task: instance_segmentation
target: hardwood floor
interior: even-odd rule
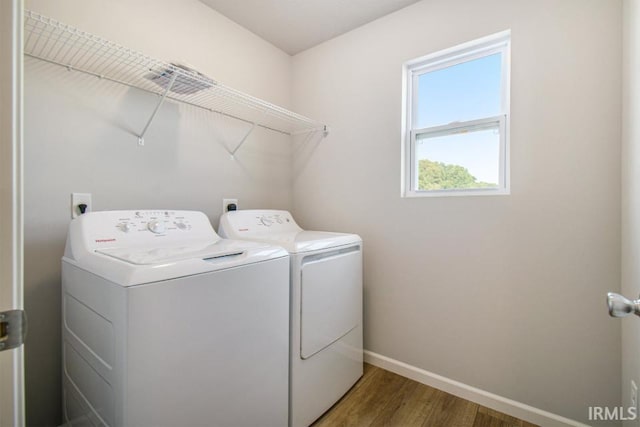
[[[313,425],[313,427],[332,427],[336,426],[355,427],[375,426],[404,427],[422,426],[427,427],[537,427],[532,424],[509,416],[395,374],[369,364],[365,364],[363,376],[348,393],[317,421]]]

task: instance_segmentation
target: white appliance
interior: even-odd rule
[[[340,399],[363,374],[362,318],[362,241],[358,235],[301,230],[288,211],[264,210],[241,210],[226,213],[221,217],[219,231],[221,236],[233,239],[243,239],[280,245],[291,254],[291,333],[290,350],[290,425],[294,427],[308,426]]]
[[[70,425],[121,426],[284,426],[288,423],[289,261],[287,251],[270,245],[220,239],[203,213],[190,211],[140,211],[89,212],[71,222],[62,266],[64,418]]]

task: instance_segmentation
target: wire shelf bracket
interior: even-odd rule
[[[168,100],[199,108],[251,124],[251,128],[231,154],[235,154],[256,127],[260,127],[290,136],[322,131],[323,136],[328,136],[328,127],[322,123],[234,89],[210,78],[182,64],[160,61],[107,40],[75,28],[29,10],[24,11],[24,55],[63,67],[70,71],[79,71],[100,78],[161,96],[145,126],[137,137],[139,145],[144,145],[146,133],[164,102]]]
[[[173,86],[177,78],[178,74],[174,73],[162,96],[159,100],[156,106],[142,131],[138,136],[138,146],[144,146],[144,136],[166,98],[169,92]]]
[[[249,136],[254,130],[256,126],[256,123],[253,123],[249,130],[244,135],[236,146],[230,153],[232,159],[235,159],[235,154],[245,142]]]

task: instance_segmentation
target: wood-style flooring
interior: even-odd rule
[[[375,426],[404,427],[422,426],[427,427],[537,427],[529,423],[492,410],[369,364],[365,364],[363,376],[343,398],[313,424],[313,427],[332,427],[336,426],[355,427]]]

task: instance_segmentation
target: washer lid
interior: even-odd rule
[[[199,247],[185,246],[171,247],[125,248],[119,248],[99,249],[95,252],[102,254],[136,265],[149,265],[175,262],[191,258],[207,260],[242,254],[243,248],[221,248],[220,245],[214,243]]]
[[[208,245],[172,247],[159,247],[115,248],[98,249],[77,259],[63,257],[63,262],[71,264],[124,287],[156,282],[223,270],[289,256],[286,251],[280,247],[256,242],[222,239]]]

